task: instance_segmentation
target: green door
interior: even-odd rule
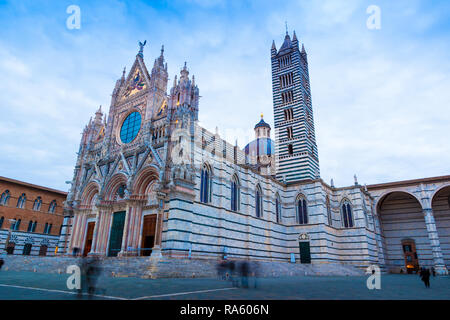
[[[300,254],[300,259],[301,263],[311,263],[310,247],[310,243],[308,242],[299,242]]]
[[[115,212],[113,215],[113,219],[110,234],[110,240],[109,245],[108,256],[117,256],[121,248],[123,233],[125,218],[125,211],[120,211],[122,212]]]

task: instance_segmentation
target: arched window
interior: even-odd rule
[[[278,194],[276,194],[275,204],[276,214],[276,219],[277,223],[280,223],[281,221],[281,202],[280,198]]]
[[[240,190],[239,181],[236,175],[234,175],[231,182],[231,210],[234,211],[239,211],[240,203]]]
[[[206,164],[204,164],[201,172],[201,176],[200,197],[200,201],[204,203],[209,203],[211,200],[211,172],[209,168]]]
[[[0,219],[0,228],[2,228],[4,222],[4,218],[3,215]]]
[[[37,221],[34,221],[31,232],[35,232],[37,224]]]
[[[43,233],[46,234],[47,233],[48,223],[46,223],[44,227],[44,229]]]
[[[19,230],[21,222],[21,219],[18,219],[11,223],[11,230],[17,231],[18,230]]]
[[[330,201],[328,194],[326,197],[326,208],[327,212],[328,224],[330,226],[332,226],[332,215]]]
[[[55,212],[56,208],[57,205],[56,200],[52,200],[49,206],[49,210],[48,211],[49,213],[53,213]]]
[[[19,198],[17,204],[17,208],[19,208],[24,209],[25,207],[26,200],[26,196],[24,192]]]
[[[42,200],[40,196],[38,196],[34,203],[33,208],[33,210],[37,211],[41,211],[40,210],[42,204]]]
[[[345,199],[342,203],[341,208],[342,215],[343,227],[348,228],[352,228],[354,225],[353,217],[352,213],[352,209],[351,204],[349,200]]]
[[[262,191],[259,185],[257,185],[255,195],[255,205],[256,217],[262,217],[263,211],[263,206]]]
[[[296,216],[298,225],[299,224],[308,224],[307,202],[303,196],[300,196],[297,201],[297,216]]]
[[[33,221],[31,220],[30,220],[28,225],[27,232],[31,232],[32,230],[33,225]]]
[[[7,191],[3,192],[0,198],[0,205],[8,205],[9,200],[10,196],[10,194],[9,190],[5,190]]]

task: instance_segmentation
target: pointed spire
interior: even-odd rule
[[[161,58],[164,54],[164,45],[162,45],[161,52],[161,56],[160,54]]]
[[[302,44],[302,51],[301,52],[305,54],[306,54],[306,50],[305,49],[304,44]]]
[[[287,21],[285,21],[286,31],[286,35],[288,35],[288,26]]]
[[[173,87],[176,87],[177,83],[177,75],[175,75],[173,85]]]
[[[195,87],[195,77],[193,74],[192,79],[192,87]]]
[[[101,108],[101,105],[100,105],[98,110],[95,112],[95,116],[94,123],[99,124],[101,124],[102,119],[103,115]]]
[[[297,37],[294,29],[293,34],[293,42],[296,41],[297,41]]]
[[[271,50],[272,48],[272,50],[276,50],[276,46],[274,41],[273,39],[272,46]]]
[[[334,181],[332,177],[330,183],[330,184],[332,188],[336,187],[334,185]]]
[[[358,185],[358,182],[356,174],[354,174],[354,181],[355,185]]]
[[[122,78],[120,79],[125,80],[126,69],[126,65],[123,70],[122,77]]]
[[[180,79],[180,81],[185,80],[187,81],[188,79],[189,72],[187,68],[187,61],[186,63],[185,61],[184,66],[180,73],[181,74]]]

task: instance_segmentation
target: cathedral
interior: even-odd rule
[[[198,125],[199,101],[199,85],[185,64],[168,89],[169,75],[163,46],[150,71],[144,61],[144,43],[139,43],[140,49],[129,72],[124,71],[113,90],[111,102],[107,115],[99,108],[84,129],[81,140],[70,191],[65,204],[65,216],[59,242],[59,255],[96,255],[106,257],[124,257],[147,256],[151,259],[167,259],[188,258],[197,259],[243,259],[291,263],[319,264],[336,263],[365,268],[370,265],[377,265],[386,272],[415,272],[421,266],[434,267],[439,274],[447,274],[450,263],[450,176],[444,176],[361,186],[355,177],[354,185],[338,187],[321,180],[315,132],[307,53],[294,32],[291,37],[287,32],[279,49],[273,41],[270,52],[272,76],[274,123],[274,140],[270,139],[272,127],[261,117],[254,127],[256,138],[242,149],[222,139],[219,134],[210,132]]]

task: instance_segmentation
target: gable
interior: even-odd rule
[[[136,60],[131,69],[128,75],[127,79],[120,92],[119,97],[121,101],[125,100],[133,96],[138,93],[146,91],[149,86],[149,79],[148,72],[143,62],[141,62],[137,57]]]

